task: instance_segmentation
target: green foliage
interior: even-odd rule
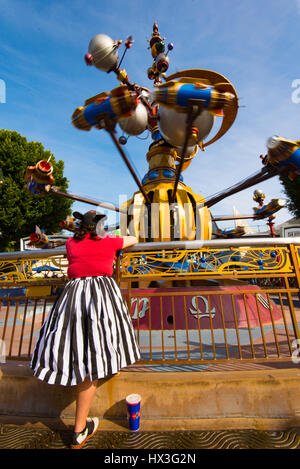
[[[280,177],[281,184],[283,185],[284,192],[288,199],[287,202],[287,207],[292,214],[297,218],[299,218],[300,216],[300,177],[299,175],[292,181],[285,175]]]
[[[19,239],[34,233],[36,225],[45,230],[46,234],[51,234],[60,231],[59,222],[65,219],[70,214],[71,200],[52,195],[48,195],[40,197],[30,194],[25,188],[26,184],[24,178],[27,166],[35,165],[40,160],[46,160],[51,156],[51,151],[46,151],[40,142],[28,142],[26,138],[15,131],[0,130],[0,165],[3,175],[3,182],[0,186],[0,231],[2,235],[0,239],[0,252],[19,250]],[[64,190],[68,189],[68,180],[63,176],[64,162],[60,160],[56,162],[53,155],[50,160],[53,167],[54,184]]]

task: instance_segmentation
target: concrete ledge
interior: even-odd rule
[[[90,414],[99,416],[102,420],[102,430],[128,430],[125,397],[132,392],[142,395],[141,421],[143,430],[210,430],[251,428],[259,430],[282,430],[300,425],[300,369],[208,372],[147,372],[123,371],[117,375],[100,381]],[[44,383],[33,377],[28,362],[8,362],[0,366],[0,423],[18,423],[43,427],[57,428],[73,425],[75,409],[75,387],[69,388]]]

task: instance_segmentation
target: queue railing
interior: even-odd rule
[[[300,319],[300,279],[299,260],[300,238],[244,238],[231,240],[187,241],[139,244],[121,252],[116,261],[115,277],[127,302],[141,354],[141,363],[150,365],[173,364],[185,365],[217,362],[248,361],[253,362],[269,360],[298,362],[300,345],[299,323]],[[38,332],[60,291],[68,280],[66,252],[61,248],[57,250],[41,250],[26,252],[0,253],[0,355],[6,359],[30,359]]]

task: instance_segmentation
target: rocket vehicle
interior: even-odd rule
[[[44,230],[41,230],[37,225],[35,231],[35,232],[30,235],[30,242],[29,240],[28,246],[32,246],[41,249],[54,249],[61,246],[65,244],[65,240],[54,240],[45,234]]]
[[[53,168],[50,162],[45,160],[41,160],[34,166],[28,166],[25,173],[26,189],[31,193],[35,195],[42,195],[44,193],[49,191],[54,182],[54,177],[52,176]]]
[[[119,119],[132,116],[139,102],[137,93],[131,91],[123,85],[116,88],[109,93],[105,92],[99,94],[87,100],[84,106],[76,108],[72,116],[72,124],[77,128],[83,130],[88,131],[93,127],[100,129],[104,128],[105,124],[102,122],[105,115],[114,122],[118,122]]]
[[[185,141],[186,131],[187,114],[192,111],[197,114],[195,106],[199,103],[198,115],[194,117],[188,140],[189,151],[193,153],[193,149],[197,144],[203,150],[205,146],[209,145],[220,138],[226,133],[233,123],[237,113],[238,105],[238,101],[236,93],[231,83],[224,76],[205,70],[199,70],[195,69],[178,72],[166,78],[166,82],[155,86],[151,94],[151,102],[158,106],[158,125],[160,133],[165,140],[171,145],[178,149],[180,154]],[[210,133],[217,117],[222,117],[222,123],[216,135],[207,142],[206,139]]]
[[[286,169],[290,180],[294,180],[296,176],[300,174],[300,141],[293,141],[285,139],[279,136],[274,136],[269,138],[267,142],[268,153],[264,156],[261,156],[264,165],[269,165],[283,169]]]
[[[224,230],[218,229],[217,233],[212,233],[218,238],[228,239],[233,238],[238,238],[246,234],[246,230],[245,227],[241,226],[237,226],[236,228],[229,230]]]
[[[214,86],[199,82],[189,83],[184,78],[178,81],[169,81],[163,84],[156,86],[152,93],[153,101],[170,109],[174,109],[180,113],[185,113],[187,112],[189,100],[198,100],[203,102],[203,108],[216,115],[223,115],[222,110],[226,104],[230,103],[234,99],[234,95],[227,91],[221,91],[221,84],[219,90],[217,85]]]
[[[66,220],[60,222],[60,227],[69,231],[74,232],[78,229],[79,225],[79,223],[75,221],[73,217],[68,216],[66,219]]]
[[[274,217],[275,219],[274,214],[286,205],[286,201],[283,199],[273,199],[266,205],[264,205],[258,208],[256,207],[253,208],[254,212],[254,219],[258,220],[261,219],[268,218],[273,219]]]
[[[43,249],[50,248],[51,248],[53,243],[51,239],[45,234],[43,230],[41,230],[37,225],[35,231],[35,232],[30,235],[30,241],[27,245],[32,246]]]

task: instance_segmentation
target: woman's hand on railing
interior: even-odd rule
[[[128,247],[136,245],[138,242],[137,238],[134,236],[127,236],[123,237],[123,245],[122,249],[124,249]]]

